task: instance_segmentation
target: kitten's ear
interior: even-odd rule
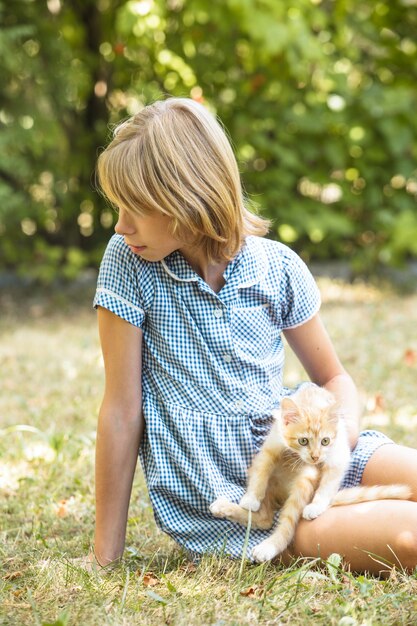
[[[285,425],[299,421],[300,415],[296,403],[288,397],[284,397],[281,402],[281,411],[282,419]]]

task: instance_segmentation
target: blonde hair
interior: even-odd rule
[[[237,253],[247,235],[265,235],[268,231],[269,221],[250,212],[245,205],[238,168],[231,146],[222,127],[204,107],[191,99],[181,98],[169,98],[152,104],[115,128],[113,140],[99,157],[97,167],[98,181],[102,191],[112,204],[140,214],[159,211],[171,217],[173,234],[203,248],[210,261],[230,259]]]

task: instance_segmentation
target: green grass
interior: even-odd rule
[[[417,624],[417,577],[394,570],[388,580],[352,575],[341,566],[336,556],[331,563],[298,561],[286,569],[267,564],[255,565],[206,556],[195,568],[175,544],[156,529],[140,468],[137,472],[129,518],[125,559],[119,566],[102,574],[85,572],[77,562],[89,549],[93,527],[93,471],[95,422],[102,391],[103,372],[95,322],[87,292],[86,297],[39,296],[28,294],[1,299],[0,340],[0,507],[0,625],[121,625],[146,624],[239,626],[249,624],[317,624],[330,625]],[[382,429],[402,443],[417,446],[417,404],[416,400],[417,348],[416,325],[417,295],[402,296],[362,284],[350,286],[322,279],[323,316],[344,363],[357,382],[366,409],[363,425]],[[288,385],[299,381],[304,375],[293,357],[288,358],[286,377]]]

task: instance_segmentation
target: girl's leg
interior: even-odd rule
[[[292,548],[292,555],[327,558],[333,551],[343,555],[347,564],[355,571],[368,571],[372,573],[379,573],[390,568],[384,562],[411,570],[417,566],[417,503],[408,501],[383,500],[330,508],[313,521],[300,520]],[[362,484],[367,485],[379,484],[402,483],[410,485],[417,500],[417,450],[391,444],[387,444],[377,449],[368,462],[363,475]]]
[[[326,558],[333,552],[341,554],[352,571],[362,572],[366,571],[376,574],[389,570],[391,564],[412,571],[417,565],[417,503],[406,501],[382,500],[378,501],[335,507],[329,509],[313,521],[300,520],[292,548],[292,556],[320,557]]]
[[[394,444],[386,444],[377,449],[366,464],[362,479],[362,485],[380,485],[397,483],[409,485],[413,492],[413,500],[417,501],[417,450],[412,448],[407,447]]]

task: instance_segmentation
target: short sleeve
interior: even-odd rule
[[[149,272],[144,261],[133,254],[125,243],[122,236],[114,235],[109,242],[106,249],[100,266],[95,297],[93,304],[94,308],[103,307],[135,326],[142,327],[151,294],[151,288]]]
[[[283,273],[281,284],[281,305],[283,329],[287,329],[294,328],[308,321],[319,311],[321,303],[321,299],[319,290],[314,278],[306,265],[298,255],[287,247],[283,247],[284,251],[282,259],[283,263],[282,267]]]

